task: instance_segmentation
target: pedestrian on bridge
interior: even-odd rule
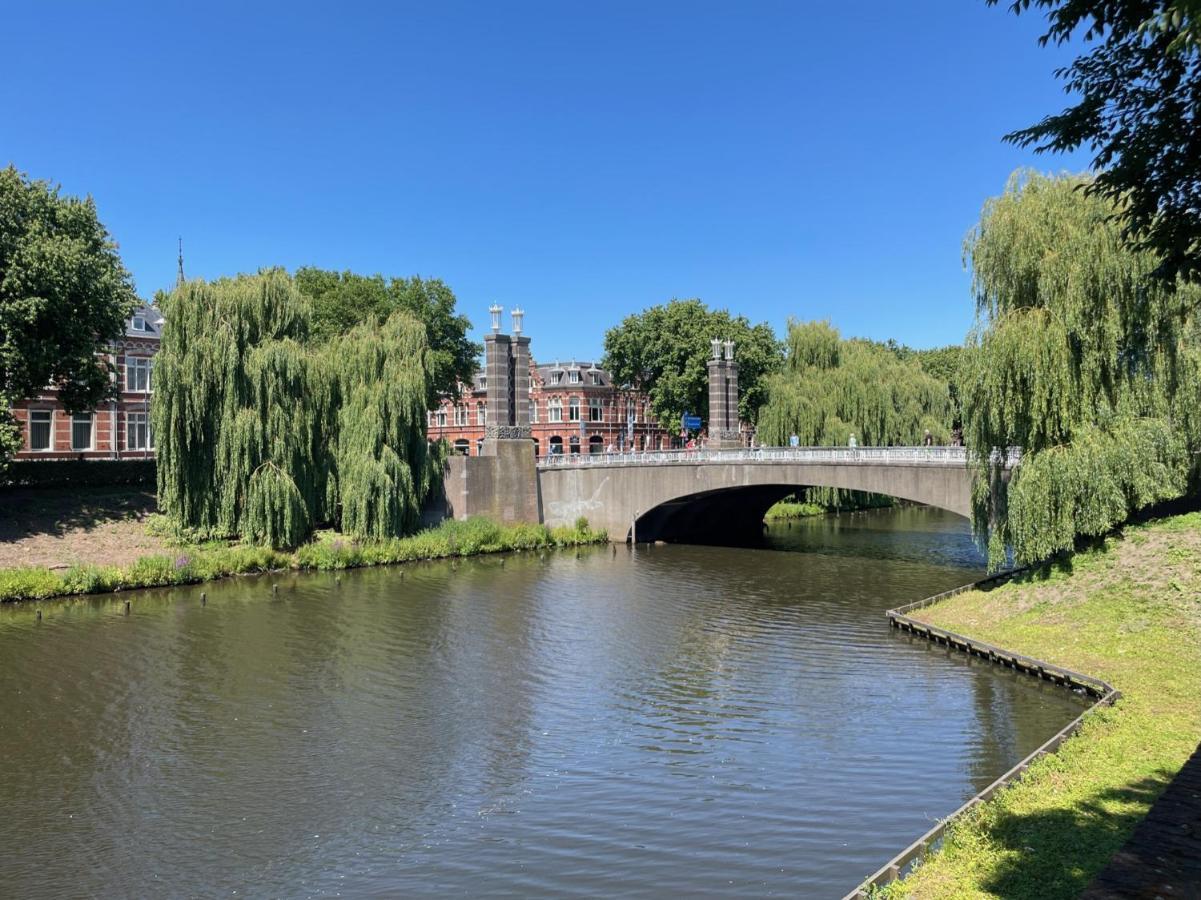
[[[849,437],[848,443],[848,447],[852,449],[857,448],[857,442],[855,434],[851,433]]]
[[[798,435],[794,432],[792,432],[789,438],[789,445],[791,448],[795,448],[799,447],[799,439]]]

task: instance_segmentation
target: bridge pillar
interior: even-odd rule
[[[491,309],[493,332],[485,336],[486,416],[483,456],[498,456],[499,442],[510,440],[524,441],[532,446],[529,418],[529,337],[520,334],[523,312],[519,309],[513,310],[514,332],[512,336],[499,333],[501,307],[494,305]]]
[[[708,446],[716,449],[737,448],[742,446],[739,424],[738,403],[738,366],[734,359],[734,341],[715,339],[711,341],[712,355],[708,362],[709,409]]]
[[[484,442],[479,457],[452,456],[448,461],[447,475],[444,483],[449,514],[458,520],[474,515],[484,515],[502,522],[540,522],[540,507],[536,463],[529,419],[529,338],[521,334],[523,312],[519,309],[512,310],[514,335],[500,334],[500,306],[490,307],[493,332],[485,336],[486,417]]]

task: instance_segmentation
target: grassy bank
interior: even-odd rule
[[[989,591],[971,591],[915,613],[915,618],[1104,679],[1124,694],[1120,703],[1093,716],[1083,731],[1052,754],[1034,763],[1025,778],[953,825],[943,846],[904,880],[878,892],[883,897],[960,898],[983,897],[1040,900],[1075,897],[1115,853],[1201,739],[1201,514],[1193,513],[1133,527],[1099,547]]]
[[[53,597],[202,582],[230,575],[257,573],[287,569],[308,570],[332,570],[489,553],[566,547],[605,542],[608,536],[602,531],[593,531],[582,518],[574,527],[553,529],[533,524],[501,525],[484,518],[474,518],[463,522],[449,521],[411,536],[379,542],[357,542],[330,532],[319,534],[316,539],[292,552],[218,542],[178,545],[169,554],[145,556],[128,566],[79,565],[60,571],[39,567],[0,568],[0,602],[49,599]]]
[[[797,519],[823,515],[831,511],[815,503],[800,502],[789,500],[777,502],[764,515],[764,521],[776,521]]]

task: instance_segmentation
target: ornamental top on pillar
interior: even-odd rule
[[[721,353],[722,341],[718,338],[714,338],[710,340],[711,348],[711,358],[716,360],[721,358]]]
[[[523,323],[524,311],[519,307],[515,307],[511,312],[513,323],[513,333],[516,335],[521,333]]]
[[[725,359],[728,361],[734,361],[734,353],[735,341],[727,339],[724,343],[725,355]]]
[[[491,328],[494,333],[499,333],[501,326],[501,315],[503,308],[498,304],[494,304],[488,308],[491,315]]]

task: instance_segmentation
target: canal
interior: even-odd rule
[[[1066,692],[889,630],[883,610],[969,581],[983,570],[963,519],[925,508],[832,516],[773,526],[759,548],[661,546],[487,558],[330,574],[238,579],[197,587],[47,605],[40,624],[29,608],[0,610],[0,895],[26,898],[85,896],[711,895],[837,897],[1068,722],[1085,706]]]

